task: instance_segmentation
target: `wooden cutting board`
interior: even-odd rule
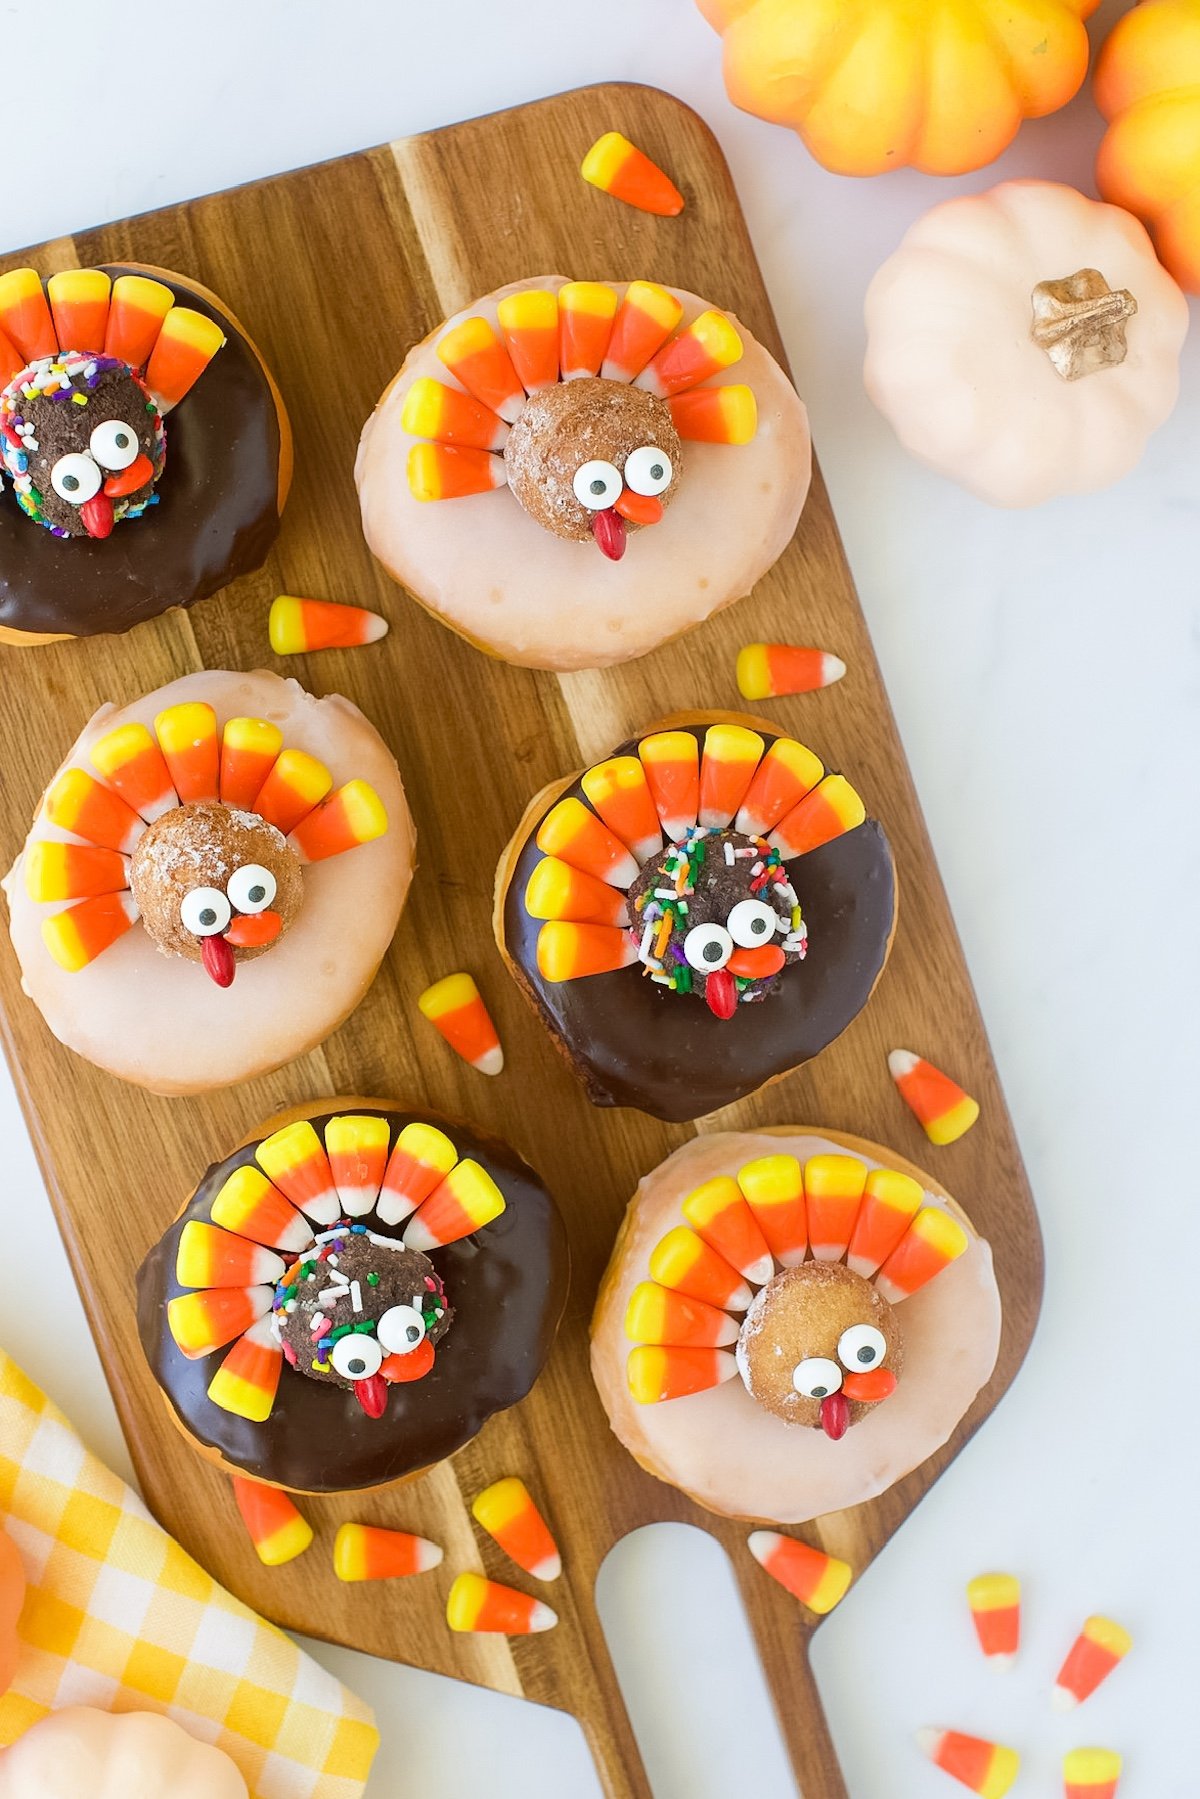
[[[881,1499],[805,1533],[863,1570],[995,1404],[1022,1362],[1040,1305],[1041,1245],[1031,1198],[951,918],[819,474],[793,545],[752,596],[678,642],[620,670],[559,678],[494,663],[440,627],[374,566],[360,536],[352,470],[360,427],[411,344],[476,295],[528,274],[660,279],[729,306],[782,358],[782,348],[726,164],[707,127],[677,100],[649,88],[600,85],[0,258],[3,268],[139,260],[191,273],[224,297],[261,345],[283,389],[295,428],[298,471],[279,543],[268,567],[207,602],[117,637],[3,651],[5,701],[0,713],[0,844],[5,862],[19,849],[42,789],[87,716],[200,667],[278,667],[314,691],[347,693],[379,727],[398,756],[418,825],[420,873],[388,959],[363,1005],[321,1049],[267,1079],[193,1101],[161,1100],[121,1085],[60,1048],[23,994],[6,933],[0,950],[4,1046],[148,1502],[166,1526],[233,1591],[282,1625],[573,1711],[582,1721],[611,1799],[649,1796],[595,1610],[594,1577],[609,1547],[633,1526],[680,1518],[714,1531],[735,1564],[805,1799],[846,1799],[804,1648],[813,1621],[750,1560],[743,1527],[714,1520],[642,1472],[611,1437],[587,1372],[587,1319],[620,1217],[639,1177],[695,1129],[822,1124],[894,1145],[951,1189],[992,1243],[1007,1312],[997,1374],[949,1446]],[[357,1502],[308,1502],[318,1542],[298,1563],[268,1571],[252,1556],[225,1483],[169,1427],[134,1333],[134,1270],[204,1170],[275,1109],[306,1098],[354,1092],[387,1095],[469,1117],[506,1137],[541,1171],[568,1217],[576,1273],[557,1351],[532,1397],[416,1486]],[[813,643],[842,655],[850,672],[835,689],[769,707],[781,724],[851,775],[894,843],[903,905],[893,957],[869,1009],[816,1064],[697,1127],[670,1127],[633,1112],[593,1111],[501,966],[490,933],[492,872],[529,796],[669,710],[736,705],[735,650],[756,638]],[[451,1574],[474,1565],[513,1581],[513,1569],[473,1528],[467,1503],[486,1482],[515,1471],[539,1494],[564,1550],[567,1575],[549,1594],[562,1619],[549,1635],[522,1641],[451,1636],[442,1611]],[[381,646],[276,662],[266,640],[267,603],[279,591],[353,599],[387,614],[393,628]],[[426,983],[462,965],[475,970],[499,1024],[509,1062],[500,1080],[483,1079],[454,1057],[416,1011]],[[335,1526],[348,1517],[419,1530],[446,1546],[438,1573],[390,1586],[340,1587],[328,1559]],[[621,128],[670,171],[688,200],[676,221],[643,216],[584,185],[576,172],[584,150],[606,129]],[[886,1051],[914,1046],[956,1073],[983,1105],[978,1126],[948,1150],[929,1146],[891,1087]]]

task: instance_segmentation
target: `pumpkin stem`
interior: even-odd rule
[[[1038,283],[1032,291],[1033,324],[1031,334],[1034,342],[1045,352],[1062,379],[1072,381],[1122,363],[1127,356],[1126,321],[1138,311],[1137,302],[1128,290],[1113,291],[1098,270],[1083,268],[1070,277]]]

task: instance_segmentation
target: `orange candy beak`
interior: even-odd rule
[[[236,947],[244,948],[265,946],[275,941],[282,929],[283,922],[280,914],[270,909],[259,913],[236,917],[224,935],[226,941]]]
[[[120,498],[132,493],[148,483],[153,478],[153,465],[144,453],[140,453],[135,462],[126,469],[106,479],[103,486],[103,493],[110,499]]]
[[[615,503],[615,510],[630,522],[642,525],[653,525],[663,518],[663,508],[661,503],[656,497],[639,494],[626,487]]]
[[[890,1369],[878,1368],[873,1370],[849,1374],[843,1379],[842,1391],[849,1400],[861,1403],[875,1403],[887,1398],[895,1391],[897,1384],[896,1376]]]
[[[771,977],[782,969],[786,960],[784,952],[778,945],[771,944],[753,948],[736,950],[730,957],[726,967],[734,976],[751,979],[763,979]]]

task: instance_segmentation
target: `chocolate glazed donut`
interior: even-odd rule
[[[227,341],[167,423],[167,458],[156,506],[103,539],[60,540],[22,514],[6,477],[0,499],[0,641],[16,642],[122,632],[175,606],[189,606],[262,565],[276,537],[291,477],[291,434],[282,400],[255,345],[219,299],[202,286],[165,271],[139,265],[97,265],[113,277],[142,273],[166,284],[181,304],[217,321]]]
[[[554,983],[539,973],[537,947],[541,922],[527,914],[523,898],[532,871],[543,855],[534,840],[542,820],[558,800],[569,794],[587,803],[579,778],[549,787],[532,802],[500,863],[494,921],[497,943],[516,979],[596,1106],[633,1106],[669,1122],[689,1121],[727,1106],[821,1053],[864,1008],[886,963],[895,929],[897,896],[892,852],[881,826],[873,818],[787,865],[796,887],[809,931],[809,954],[780,973],[778,989],[758,1004],[739,1006],[731,1019],[717,1018],[700,999],[664,991],[644,978],[636,966]],[[611,752],[612,757],[636,755],[639,741],[659,730],[686,730],[701,743],[711,723],[750,725],[769,745],[786,734],[761,719],[725,713],[686,714],[651,725]]]
[[[489,1417],[524,1398],[546,1362],[565,1303],[570,1278],[566,1231],[554,1202],[531,1168],[507,1145],[459,1123],[383,1101],[348,1098],[301,1107],[267,1122],[246,1144],[208,1170],[184,1210],[149,1252],[137,1275],[137,1316],[141,1344],[177,1425],[207,1459],[260,1480],[302,1492],[329,1493],[368,1489],[411,1477],[454,1453],[477,1434]],[[349,1112],[387,1117],[394,1137],[415,1120],[445,1129],[462,1156],[474,1158],[495,1181],[507,1199],[506,1211],[479,1231],[431,1254],[453,1310],[453,1321],[425,1378],[390,1388],[385,1416],[369,1417],[351,1391],[283,1369],[271,1416],[258,1424],[221,1409],[207,1398],[207,1388],[229,1345],[195,1361],[184,1357],[167,1326],[167,1302],[184,1292],[174,1276],[179,1237],[187,1220],[208,1220],[211,1201],[234,1170],[253,1164],[256,1145],[281,1126],[308,1117],[320,1136],[329,1118]],[[390,1228],[372,1215],[365,1221],[376,1234],[400,1239],[407,1221]]]

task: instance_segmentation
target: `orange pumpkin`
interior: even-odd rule
[[[1100,53],[1095,78],[1095,97],[1110,126],[1100,147],[1097,166],[1098,186],[1105,197],[1139,215],[1151,230],[1159,256],[1181,286],[1200,294],[1200,0],[1148,0],[1120,19]]]
[[[1074,96],[1086,75],[1089,43],[1083,23],[1100,0],[921,0],[696,0],[702,13],[724,37],[724,78],[731,101],[751,114],[795,128],[818,161],[834,172],[857,175],[877,174],[909,164],[929,173],[956,174],[983,167],[1007,148],[1024,118],[1051,114]]]
[[[17,1622],[25,1599],[26,1579],[22,1563],[15,1544],[4,1531],[0,1529],[0,1695],[7,1691],[13,1680],[20,1645],[17,1633]]]

